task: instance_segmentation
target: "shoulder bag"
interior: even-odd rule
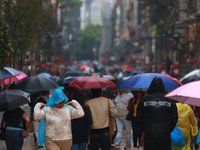
[[[110,107],[109,98],[108,101],[108,109],[109,113],[108,111],[109,115],[108,113],[109,117],[109,128],[110,136],[110,140],[112,143],[112,138],[114,134],[114,121],[110,114]]]

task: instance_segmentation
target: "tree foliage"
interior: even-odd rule
[[[79,38],[77,39],[76,46],[76,56],[80,61],[80,59],[91,60],[93,59],[95,54],[94,53],[98,54],[98,50],[99,50],[102,39],[101,40],[102,34],[102,26],[100,25],[89,24],[85,29],[80,31],[79,34]],[[96,50],[96,52],[93,52],[94,47]]]
[[[179,16],[179,9],[178,11],[179,4],[179,0],[145,0],[143,4],[142,2],[142,6],[141,4],[142,9],[149,8],[149,12],[150,16],[149,15],[150,20],[149,24],[152,26],[156,26],[157,28],[157,34],[161,34],[167,32],[165,31],[173,30],[174,28],[174,22],[177,21],[177,20]]]
[[[46,30],[50,23],[51,8],[48,12],[48,10],[44,10],[42,4],[43,4],[43,0],[17,0],[14,4],[12,0],[7,0],[5,1],[1,1],[0,8],[4,15],[2,19],[3,19],[8,23],[10,27],[10,31],[9,33],[12,44],[14,51],[12,56],[15,63],[16,64],[18,64],[17,69],[22,69],[18,67],[22,66],[22,63],[25,58],[27,51],[32,51],[36,52],[40,37],[42,33],[42,32]]]
[[[6,66],[6,62],[8,61],[8,57],[9,53],[13,52],[12,44],[9,36],[10,27],[9,27],[8,23],[4,22],[6,21],[0,20],[0,70],[3,70],[4,66]]]

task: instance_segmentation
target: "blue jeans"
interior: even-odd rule
[[[74,144],[72,145],[71,150],[86,150],[87,143],[83,142],[84,143]]]
[[[110,138],[109,127],[101,129],[91,129],[90,134],[90,140],[91,150],[99,150],[99,145],[101,149],[102,150],[111,150],[111,145]]]
[[[116,133],[116,145],[120,145],[121,144],[121,140],[123,135],[123,130],[125,126],[126,134],[126,145],[131,145],[131,121],[129,121],[125,119],[120,119],[116,117],[117,135]]]
[[[6,142],[7,150],[21,150],[23,145],[24,140],[23,139],[22,135],[21,135],[23,132],[23,130],[6,130],[6,140],[5,140]]]

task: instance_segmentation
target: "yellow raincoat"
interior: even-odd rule
[[[197,123],[194,113],[192,109],[189,105],[180,103],[176,103],[178,112],[178,120],[177,125],[183,133],[184,134],[185,142],[186,144],[183,146],[179,148],[180,147],[172,146],[172,150],[191,150],[190,145],[190,131],[192,135],[192,136],[196,136],[198,134],[198,130]]]

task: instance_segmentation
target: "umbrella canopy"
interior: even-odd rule
[[[55,89],[59,86],[56,84],[51,80],[45,77],[35,76],[30,76],[32,77],[28,77],[24,79],[18,84],[17,85],[15,88],[16,89],[20,89],[24,91],[42,91],[46,90]]]
[[[45,73],[40,73],[36,76],[38,76],[49,78],[53,76],[52,75],[48,73],[44,72]]]
[[[2,70],[0,70],[0,80],[3,79],[5,79],[11,77],[16,76],[22,73],[19,72],[19,71],[13,68],[8,67],[4,67],[4,69]]]
[[[191,105],[200,106],[200,94],[199,89],[200,85],[200,81],[193,81],[195,82],[188,83],[184,85],[183,85],[176,89],[166,95],[166,97],[168,97],[182,103],[190,104]]]
[[[193,75],[191,76],[190,76],[182,80],[182,84],[185,84],[193,81],[197,81],[200,80],[200,75]]]
[[[11,83],[21,80],[24,78],[28,77],[27,76],[26,74],[20,71],[18,72],[22,73],[16,76],[11,77]],[[10,82],[10,78],[6,78],[8,79],[5,79],[1,81],[0,82],[0,83],[5,84],[9,84]]]
[[[6,90],[0,93],[0,111],[9,111],[21,106],[30,102],[30,94],[20,90]]]
[[[160,74],[166,76],[170,78],[178,84],[181,85],[182,84],[181,81],[176,78],[173,77],[168,74],[164,74],[162,73]]]
[[[61,86],[70,84],[73,80],[77,78],[78,77],[72,77],[70,76],[63,79],[60,79],[57,83]]]
[[[78,88],[81,89],[97,89],[106,88],[111,87],[109,88],[116,87],[114,83],[108,79],[100,77],[90,76],[87,77],[79,77],[72,81],[69,86],[72,87]]]
[[[141,74],[135,75],[126,80],[116,88],[119,89],[131,90],[138,91],[147,91],[147,90],[149,87],[152,81],[155,77],[160,77],[162,80],[164,84],[166,90],[173,90],[180,86],[171,79],[170,78],[160,74],[152,73],[143,73],[145,74]]]
[[[66,72],[63,76],[59,77],[62,79],[70,76],[75,77],[79,77],[83,76],[81,77],[87,76],[91,76],[91,74],[80,71],[70,71]]]
[[[53,76],[48,79],[50,79],[55,83],[57,84],[58,80],[59,82],[60,77],[58,76]]]
[[[182,82],[185,78],[189,78],[187,77],[195,75],[200,75],[200,69],[196,69],[188,73],[183,77],[179,80]]]

